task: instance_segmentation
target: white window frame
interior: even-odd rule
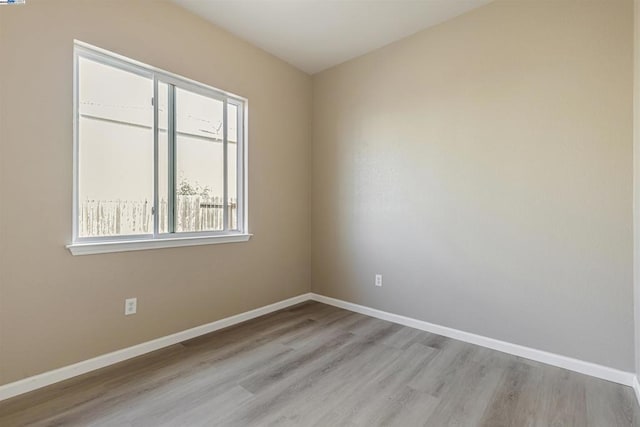
[[[244,98],[148,65],[82,42],[74,40],[73,105],[73,175],[72,242],[66,246],[73,255],[79,255],[211,244],[241,242],[249,240],[247,206],[248,208],[248,166],[247,133],[248,100]],[[80,237],[78,232],[79,192],[79,104],[79,58],[86,58],[96,62],[147,77],[153,81],[153,117],[154,151],[154,193],[153,234],[88,237]],[[224,179],[223,183],[224,201],[224,230],[219,231],[159,233],[158,161],[159,146],[158,139],[158,86],[159,82],[168,84],[171,92],[179,88],[203,95],[223,102],[223,139]],[[238,230],[229,230],[228,212],[227,161],[227,104],[236,105],[238,113],[237,200]],[[172,211],[175,207],[173,201],[169,206],[169,227],[172,226]],[[173,159],[169,159],[169,170],[173,169]],[[169,180],[175,184],[175,176]],[[171,193],[175,192],[175,188],[170,188]],[[170,136],[169,145],[174,137]]]

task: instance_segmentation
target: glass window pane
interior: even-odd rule
[[[224,231],[223,152],[223,101],[203,96],[180,88],[175,88],[176,127],[176,147],[175,151],[176,171],[175,181],[176,185],[175,232]]]
[[[79,117],[78,128],[79,154],[78,199],[78,237],[148,234],[153,232],[152,208],[153,198],[153,110],[151,104],[153,89],[152,79],[81,57],[79,61],[78,100]]]
[[[238,169],[237,165],[238,153],[238,108],[236,105],[228,104],[227,121],[228,148],[227,149],[227,163],[228,179],[227,181],[228,195],[229,230],[238,230],[238,196],[237,175]]]

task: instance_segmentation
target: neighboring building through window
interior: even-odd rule
[[[75,48],[75,102],[74,243],[139,240],[226,236],[246,233],[245,190],[245,155],[244,124],[246,100],[207,86],[77,42]]]

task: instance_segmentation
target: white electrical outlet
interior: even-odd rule
[[[137,298],[127,298],[129,299],[125,299],[125,315],[129,315],[136,314],[137,310]]]
[[[382,287],[382,275],[380,274],[376,274],[375,277],[375,286],[380,287]]]

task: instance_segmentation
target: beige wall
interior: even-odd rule
[[[311,77],[165,1],[113,1],[29,0],[26,6],[0,8],[0,112],[0,268],[0,384],[5,383],[307,292],[310,286],[309,151],[311,92]],[[249,98],[250,230],[256,235],[246,243],[74,257],[63,247],[71,239],[72,130],[72,50],[74,38]],[[123,316],[125,297],[138,296],[138,315]]]
[[[634,0],[634,114],[633,118],[634,126],[634,297],[635,319],[635,370],[636,374],[640,373],[640,0]]]
[[[314,76],[312,165],[312,291],[326,295],[506,341],[626,370],[634,371],[633,320],[632,157],[633,1],[498,1],[382,49]],[[384,287],[374,288],[374,273],[384,274]]]

